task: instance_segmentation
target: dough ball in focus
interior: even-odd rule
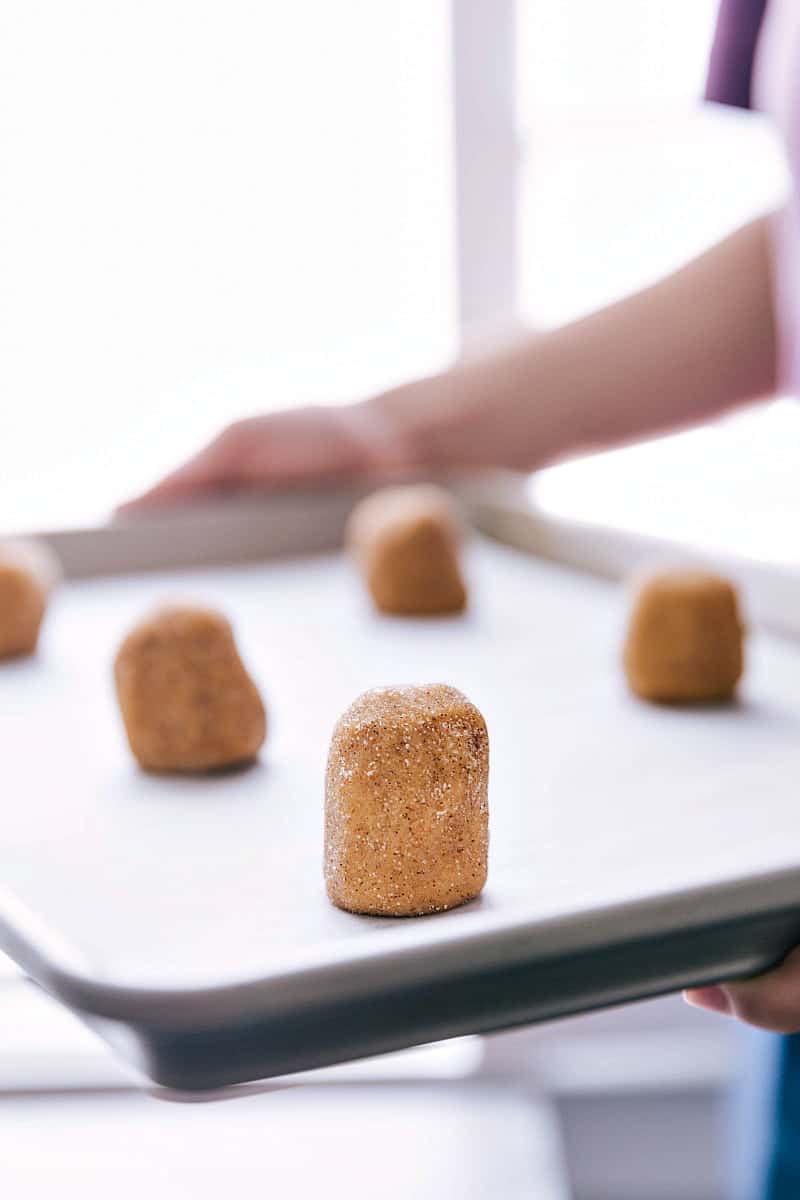
[[[256,756],[266,736],[266,716],[261,697],[238,654],[230,624],[220,613],[202,607],[174,606],[162,608],[140,622],[123,641],[114,664],[116,689],[131,751],[144,768],[155,771],[208,771],[247,762]]]
[[[339,719],[333,734],[326,773],[325,840],[324,874],[329,897],[336,906],[353,912],[386,916],[411,916],[452,908],[478,896],[487,876],[488,836],[488,734],[482,714],[457,690],[442,684],[423,687],[378,688],[361,695]]]
[[[399,615],[432,615],[459,612],[466,606],[467,594],[460,564],[461,529],[457,512],[447,492],[433,484],[382,489],[366,498],[354,510],[348,523],[347,542],[359,566],[375,605],[382,612]]]
[[[49,595],[61,577],[61,569],[55,554],[43,543],[26,540],[0,541],[0,659],[29,654],[35,650],[42,622],[46,611]]]
[[[634,693],[646,700],[677,703],[696,703],[720,701],[731,697],[742,674],[744,631],[735,587],[726,579],[712,572],[698,569],[670,568],[652,571],[639,577],[636,583],[624,656],[624,665],[629,684]]]

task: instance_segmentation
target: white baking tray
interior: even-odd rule
[[[74,576],[56,599],[38,656],[0,669],[3,819],[0,828],[0,945],[46,989],[74,1010],[155,1081],[182,1089],[205,1088],[297,1070],[446,1037],[552,1017],[756,970],[777,960],[800,935],[800,646],[757,630],[749,641],[747,678],[738,705],[708,711],[646,707],[626,694],[619,667],[625,596],[609,582],[477,538],[468,551],[472,604],[464,617],[419,621],[373,614],[350,565],[336,553],[123,574],[126,544],[135,566],[243,557],[289,548],[281,516],[291,515],[294,545],[317,548],[336,537],[351,496],[270,501],[123,529],[53,538]],[[381,920],[339,913],[326,900],[321,874],[324,759],[334,721],[356,694],[377,684],[442,680],[459,687],[484,711],[491,735],[491,862],[484,897],[456,911],[422,919]],[[122,635],[144,610],[165,598],[195,599],[222,607],[233,620],[243,654],[267,701],[271,732],[260,762],[250,770],[213,778],[165,778],[139,772],[127,751],[111,685],[111,660]],[[510,520],[521,542],[521,513],[483,493],[474,499],[477,517],[498,532]],[[113,572],[99,575],[99,546]]]

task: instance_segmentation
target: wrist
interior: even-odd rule
[[[458,457],[453,444],[453,433],[459,422],[458,406],[448,372],[413,381],[371,398],[363,403],[363,409],[376,434],[382,437],[384,444],[393,446],[397,465],[408,470],[455,465]]]
[[[424,450],[417,435],[417,422],[413,404],[406,395],[414,385],[405,385],[346,407],[342,413],[348,436],[356,447],[359,459],[372,471],[395,473],[411,472],[427,463]]]

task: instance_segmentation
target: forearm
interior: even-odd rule
[[[416,460],[438,465],[491,465],[533,468],[583,450],[598,449],[704,420],[729,408],[769,395],[775,387],[776,359],[767,217],[748,225],[677,272],[645,290],[563,328],[530,337],[515,346],[478,361],[460,365],[435,378],[408,385],[369,402],[376,419],[397,423]]]

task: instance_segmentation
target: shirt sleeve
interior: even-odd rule
[[[746,108],[751,107],[751,88],[754,58],[760,29],[767,5],[767,0],[721,0],[709,66],[705,96],[706,100]]]

